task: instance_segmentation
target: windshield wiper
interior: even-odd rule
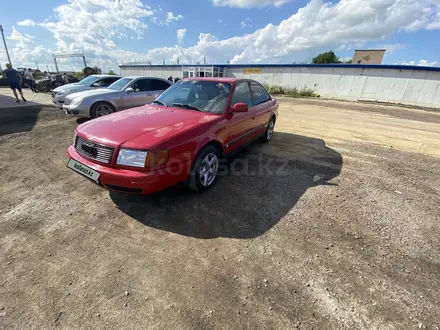
[[[175,106],[188,109],[202,112],[204,111],[200,109],[195,107],[188,104],[178,103],[174,103],[171,105]]]
[[[163,106],[167,107],[169,106],[164,103],[158,100],[155,100],[150,103],[156,103]]]

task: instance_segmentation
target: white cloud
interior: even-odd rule
[[[168,12],[167,15],[166,23],[170,23],[176,21],[182,20],[183,18],[183,16],[179,14],[177,16],[172,13],[173,12]]]
[[[397,64],[405,65],[409,65],[424,66],[428,66],[432,67],[436,66],[440,66],[440,61],[436,61],[430,62],[426,60],[423,59],[418,62],[415,61],[403,62]]]
[[[145,31],[148,27],[145,20],[153,17],[154,12],[149,6],[145,6],[140,0],[70,0],[54,9],[54,18],[47,19],[41,22],[34,22],[30,20],[19,22],[26,26],[37,25],[52,32],[56,41],[56,52],[70,52],[83,51],[96,61],[113,61],[111,67],[115,69],[118,62],[126,61],[131,58],[135,60],[148,60],[147,55],[118,49],[113,39],[132,37],[142,39]],[[26,57],[31,58],[30,54]]]
[[[255,7],[259,8],[267,6],[272,6],[279,7],[286,3],[293,1],[294,0],[211,0],[214,5],[217,6],[226,7],[247,8],[251,8]]]
[[[181,45],[184,41],[184,38],[186,34],[186,28],[182,29],[178,29],[177,31],[177,35],[178,41]]]
[[[220,19],[218,19],[217,22],[221,24],[222,23],[224,22]]]
[[[23,34],[18,31],[15,27],[12,27],[12,30],[9,36],[6,37],[7,41],[12,45],[9,50],[10,55],[12,63],[15,67],[22,66],[30,67],[30,66],[34,67],[36,62],[49,62],[52,56],[51,54],[51,50],[46,48],[42,45],[38,45],[34,39],[34,37],[28,34]],[[6,52],[2,52],[0,55],[0,62],[7,62]]]
[[[116,63],[127,62],[146,62],[161,63],[164,59],[167,63],[176,62],[178,57],[181,63],[196,63],[206,57],[209,63],[224,63],[229,59],[234,63],[282,63],[303,62],[309,60],[319,52],[330,49],[352,49],[358,45],[387,39],[397,32],[406,33],[422,29],[440,29],[439,19],[440,5],[438,0],[342,0],[336,3],[312,0],[296,13],[277,24],[270,24],[249,34],[221,40],[209,33],[200,33],[199,40],[195,45],[185,48],[178,46],[152,49],[145,53],[122,50],[118,46],[118,38],[142,38],[147,28],[146,20],[153,20],[157,12],[146,6],[139,0],[71,0],[55,9],[54,17],[35,24],[52,32],[56,41],[56,52],[85,51],[94,63],[102,63],[116,70]],[[172,22],[183,19],[182,15],[167,13],[166,20]],[[269,1],[240,1],[224,0],[223,3],[269,3]],[[39,45],[31,38],[30,42],[34,42],[32,49]],[[24,54],[22,58],[30,59],[30,55]],[[281,3],[276,1],[270,1],[271,4]]]
[[[404,49],[405,45],[403,44],[398,43],[394,44],[379,44],[372,48],[375,49],[386,49],[385,56],[391,55],[395,53],[400,50]]]
[[[440,29],[440,9],[438,8],[437,7],[437,11],[435,20],[434,20],[427,25],[427,29],[429,30],[433,30]]]
[[[407,29],[412,30],[416,29],[413,23],[419,20],[425,21],[424,25],[418,25],[417,29],[427,28],[434,20],[433,11],[438,12],[440,7],[437,0],[373,0],[369,1],[359,0],[341,0],[335,4],[321,0],[312,0],[304,7],[299,9],[297,13],[284,20],[278,25],[269,24],[265,27],[257,30],[253,33],[227,39],[220,40],[209,34],[200,34],[199,42],[192,47],[183,49],[165,48],[154,49],[148,53],[153,62],[164,59],[169,60],[177,52],[181,53],[191,64],[200,61],[205,55],[210,63],[225,62],[230,58],[232,63],[257,63],[261,62],[278,63],[283,62],[288,63],[308,60],[322,50],[337,48],[343,45],[358,45],[388,38],[398,31]]]
[[[248,18],[244,19],[241,23],[240,22],[241,28],[250,27],[252,26],[251,21],[252,23],[252,19]]]
[[[38,24],[33,21],[28,19],[25,19],[25,20],[17,22],[17,25],[22,26],[34,26]]]

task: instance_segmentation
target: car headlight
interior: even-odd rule
[[[120,149],[117,160],[117,164],[121,165],[139,167],[151,168],[162,165],[168,162],[169,158],[169,150],[156,150],[144,151],[128,149]]]
[[[74,98],[72,102],[69,104],[72,106],[76,106],[80,104],[83,100],[83,98],[79,97],[78,98]]]
[[[121,165],[137,167],[141,167],[141,168],[145,167],[145,163],[148,151],[143,151],[127,149],[120,149],[117,160],[117,164]]]
[[[73,141],[73,146],[76,147],[76,144],[77,134],[75,131]]]
[[[62,96],[66,95],[69,93],[66,91],[59,91],[61,92],[57,93],[57,95]]]

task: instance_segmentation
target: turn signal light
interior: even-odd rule
[[[169,157],[169,150],[159,150],[161,151],[153,150],[149,150],[145,161],[145,166],[146,168],[150,168],[162,165],[166,163],[168,161]]]

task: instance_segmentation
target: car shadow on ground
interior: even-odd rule
[[[24,132],[31,131],[37,122],[38,116],[43,106],[35,105],[37,106],[12,107],[4,108],[0,108],[0,136],[11,134]]]
[[[342,157],[338,152],[326,146],[323,140],[286,133],[276,132],[271,142],[267,144],[257,142],[226,161],[218,182],[207,192],[200,194],[192,192],[182,185],[173,187],[161,192],[144,196],[124,194],[110,191],[110,196],[119,209],[134,219],[148,226],[182,235],[206,239],[220,237],[247,239],[262,235],[280,221],[295,205],[308,188],[329,183],[328,181],[338,176],[342,167]]]
[[[79,125],[84,123],[92,119],[90,118],[85,118],[81,117],[76,119],[76,123]]]

